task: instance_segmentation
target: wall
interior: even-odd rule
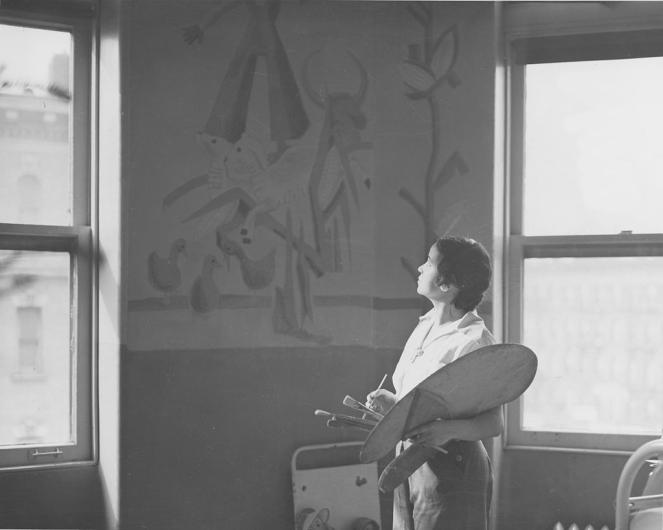
[[[104,507],[96,466],[78,467],[33,471],[8,471],[0,474],[0,525],[7,528],[102,528]]]
[[[121,359],[120,523],[122,528],[285,528],[293,525],[289,464],[294,449],[307,444],[356,439],[352,434],[328,429],[311,412],[316,408],[338,410],[345,393],[361,398],[392,366],[422,306],[413,289],[415,273],[435,232],[469,234],[490,246],[492,230],[493,103],[494,68],[484,53],[494,40],[493,3],[411,5],[399,2],[283,2],[273,27],[266,12],[253,14],[246,5],[225,12],[205,30],[203,41],[186,44],[183,29],[206,18],[221,3],[161,1],[126,2],[123,6],[123,148],[126,163],[127,349]],[[229,73],[233,55],[247,49],[257,50],[256,74],[238,91]],[[171,250],[179,271],[158,267]],[[324,129],[332,101],[336,112],[332,130]],[[362,68],[366,73],[365,96],[343,99],[339,94],[362,95]],[[389,498],[384,498],[384,523],[390,523]],[[245,106],[246,117],[226,113]],[[490,300],[481,309],[490,318]],[[319,176],[318,189],[307,185]],[[284,138],[290,149],[278,151]],[[178,286],[166,292],[170,279]]]
[[[123,465],[122,508],[123,528],[258,528],[269,525],[275,528],[293,527],[292,498],[290,480],[290,457],[302,445],[357,440],[357,436],[327,429],[321,419],[313,415],[312,409],[339,410],[344,394],[361,395],[368,381],[377,381],[395,360],[396,351],[375,351],[367,347],[329,348],[307,349],[264,348],[248,351],[225,349],[185,351],[156,351],[128,354],[124,368],[123,425],[125,433],[121,449]]]
[[[552,528],[558,520],[566,527],[575,522],[581,529],[590,524],[597,528],[607,525],[614,528],[614,503],[618,479],[626,460],[626,456],[565,452],[522,450],[507,450],[502,457],[502,474],[500,478],[501,495],[498,528],[528,529],[533,528]],[[634,485],[633,492],[641,491],[643,482],[642,478]]]

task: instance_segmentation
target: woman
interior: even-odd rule
[[[470,351],[495,343],[493,337],[475,311],[490,283],[491,275],[490,259],[485,249],[476,241],[464,238],[447,237],[437,240],[431,247],[426,262],[419,267],[417,292],[431,301],[433,308],[422,317],[407,342],[392,377],[396,394],[382,388],[367,395],[367,406],[384,414],[402,397],[431,374]],[[498,407],[469,419],[434,421],[409,431],[396,449],[397,454],[414,443],[441,448],[445,450],[416,470],[407,481],[394,491],[394,530],[485,530],[488,526],[488,517],[492,491],[492,473],[489,458],[480,440],[501,434],[503,426],[502,408]]]

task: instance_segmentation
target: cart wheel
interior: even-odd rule
[[[371,519],[362,517],[355,520],[352,525],[352,530],[380,530],[378,523]]]
[[[305,508],[298,513],[295,520],[295,526],[296,530],[335,530],[327,524],[331,512],[326,507],[318,511],[310,508]]]
[[[305,508],[298,513],[295,520],[295,530],[306,530],[304,525],[308,525],[311,521],[311,517],[316,511],[310,508]]]

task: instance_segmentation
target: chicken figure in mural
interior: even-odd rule
[[[170,303],[170,295],[180,287],[182,280],[182,276],[178,262],[179,256],[186,253],[186,243],[184,239],[179,238],[172,243],[167,257],[160,257],[155,250],[148,255],[148,278],[151,286],[165,295],[164,302]]]
[[[220,267],[219,260],[213,255],[207,255],[204,260],[200,275],[195,279],[191,289],[190,297],[191,307],[198,313],[207,313],[218,307],[220,294],[213,277],[214,271]]]
[[[273,249],[264,256],[255,260],[249,257],[239,243],[231,239],[221,231],[217,231],[217,245],[228,259],[232,256],[236,257],[239,262],[241,271],[242,278],[246,286],[254,290],[266,287],[273,282],[275,271],[275,250]]]
[[[243,0],[220,4],[200,23],[183,29],[183,38],[189,44],[202,41],[204,32],[232,9],[243,5],[247,7],[249,17],[244,33],[239,42],[218,92],[216,99],[204,128],[204,132],[224,139],[232,144],[238,141],[246,131],[249,104],[258,58],[262,57],[266,65],[268,92],[270,137],[278,149],[271,155],[275,160],[287,147],[287,141],[302,137],[310,124],[301,101],[297,84],[288,58],[276,27],[276,19],[280,10],[280,1],[276,0],[261,2],[254,0]]]

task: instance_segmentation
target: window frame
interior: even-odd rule
[[[70,140],[72,191],[72,218],[70,226],[9,223],[0,223],[0,250],[67,252],[70,257],[70,298],[72,310],[70,314],[72,418],[75,423],[75,442],[71,444],[31,444],[0,448],[0,470],[30,469],[95,464],[98,458],[96,385],[97,265],[96,221],[97,217],[96,196],[96,116],[93,110],[96,100],[95,36],[96,30],[93,18],[94,6],[92,2],[60,2],[40,5],[12,0],[0,4],[0,23],[33,28],[68,31],[72,39],[72,101],[70,123]]]
[[[631,233],[591,235],[559,235],[529,236],[523,235],[523,193],[525,150],[525,68],[527,64],[599,60],[642,57],[663,56],[663,30],[644,29],[636,31],[617,31],[547,36],[513,37],[506,42],[506,113],[507,117],[506,138],[507,147],[505,237],[505,254],[506,264],[504,272],[505,336],[507,342],[520,342],[522,335],[523,309],[522,305],[524,260],[530,258],[663,256],[663,234],[635,234]],[[630,452],[657,436],[628,434],[565,432],[526,430],[522,426],[522,397],[506,406],[505,448],[619,453]]]

